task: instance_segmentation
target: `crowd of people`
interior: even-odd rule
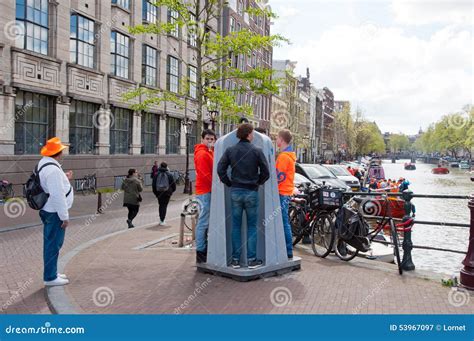
[[[410,183],[407,179],[403,178],[399,178],[398,180],[392,179],[377,179],[373,178],[369,180],[368,187],[370,191],[388,192],[397,193],[401,193],[409,188]]]

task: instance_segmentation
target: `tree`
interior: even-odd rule
[[[354,125],[355,138],[354,136],[355,149],[354,147],[356,157],[359,156],[367,155],[371,153],[384,153],[386,148],[384,140],[380,130],[375,122],[370,122],[364,119],[362,111],[358,109],[355,114]]]
[[[355,139],[354,120],[351,114],[350,104],[346,104],[340,112],[335,112],[335,124],[336,138],[338,142],[346,145],[346,150],[349,154],[349,156],[355,155],[355,144],[354,146]]]
[[[174,13],[174,22],[137,25],[129,29],[132,34],[152,34],[167,35],[173,33],[176,29],[185,30],[195,43],[195,80],[192,84],[195,89],[195,98],[189,96],[190,79],[182,76],[182,82],[187,86],[182,86],[177,93],[162,89],[158,90],[141,87],[124,95],[125,100],[140,98],[140,103],[131,107],[135,110],[145,110],[151,106],[159,104],[164,101],[172,101],[181,105],[189,99],[196,101],[196,110],[198,130],[203,126],[203,115],[204,109],[219,109],[222,118],[234,117],[241,113],[251,114],[253,109],[250,105],[238,105],[236,100],[238,94],[252,93],[258,95],[269,95],[278,92],[276,81],[272,79],[272,70],[257,67],[247,70],[239,64],[240,56],[251,57],[254,51],[265,49],[269,50],[287,40],[281,36],[277,35],[264,36],[247,29],[243,29],[237,32],[232,32],[225,36],[212,30],[222,19],[223,10],[227,2],[220,0],[156,0],[153,5],[164,6]],[[269,20],[276,17],[269,7],[263,5],[257,8],[252,7],[246,10],[249,15]],[[232,80],[236,85],[235,89],[226,89],[225,84],[227,80]],[[181,62],[188,66],[188,62],[181,58]],[[263,1],[257,0],[258,4]]]
[[[409,149],[410,145],[410,141],[408,137],[406,135],[402,134],[394,134],[390,136],[389,144],[389,148],[392,153],[395,153],[405,151]]]

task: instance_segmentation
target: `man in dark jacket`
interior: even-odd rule
[[[250,269],[256,268],[262,265],[262,261],[257,259],[256,249],[257,239],[257,226],[259,199],[258,192],[259,186],[264,184],[269,178],[269,174],[268,163],[261,149],[251,144],[254,129],[251,124],[244,123],[240,125],[237,131],[237,137],[241,140],[238,144],[227,149],[225,152],[218,165],[218,174],[221,181],[227,186],[232,188],[231,192],[232,208],[232,243],[233,251],[231,264],[233,268],[240,268],[240,260],[242,244],[241,239],[242,214],[245,210],[247,217],[247,251],[248,265]],[[231,178],[230,180],[227,173],[230,166],[231,168]]]
[[[176,184],[173,175],[169,171],[167,163],[162,162],[155,177],[154,176],[152,184],[153,192],[158,199],[159,207],[159,211],[160,221],[159,225],[166,225],[165,220],[167,211],[167,207],[170,201],[172,195],[176,190]]]

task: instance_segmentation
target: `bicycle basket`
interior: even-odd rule
[[[321,188],[319,191],[319,208],[325,210],[334,210],[340,208],[342,205],[342,201],[343,193],[342,191],[337,189]]]

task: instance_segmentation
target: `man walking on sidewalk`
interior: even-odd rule
[[[289,203],[294,191],[295,164],[296,160],[296,155],[293,151],[290,145],[293,136],[289,130],[283,130],[278,133],[278,136],[276,142],[279,149],[280,153],[276,161],[276,165],[281,207],[281,212],[283,220],[283,225],[285,237],[287,253],[289,259],[293,259],[292,233],[288,215],[289,207]]]
[[[257,259],[256,247],[257,245],[257,227],[259,200],[258,192],[259,186],[264,184],[269,178],[269,174],[268,163],[262,150],[251,144],[253,137],[254,127],[250,124],[245,123],[240,125],[237,131],[237,137],[241,140],[238,144],[227,149],[225,152],[218,165],[218,174],[221,181],[226,185],[231,188],[232,214],[232,267],[236,269],[240,267],[241,250],[242,248],[241,235],[242,215],[245,210],[247,217],[247,256],[249,269],[257,268],[264,263]],[[227,173],[230,166],[231,168],[231,178],[230,180]]]
[[[167,163],[162,162],[158,170],[157,175],[153,179],[152,185],[153,191],[158,200],[159,208],[160,226],[166,225],[165,219],[166,217],[168,204],[169,204],[172,195],[176,190],[176,184],[173,175],[169,171]]]
[[[70,181],[73,175],[71,171],[67,173],[63,171],[60,162],[63,154],[63,150],[67,147],[61,143],[60,138],[51,138],[41,150],[42,158],[37,166],[41,187],[49,196],[45,204],[42,208],[39,213],[44,226],[44,247],[43,251],[44,269],[44,273],[43,277],[45,286],[59,286],[68,284],[69,282],[66,275],[57,273],[57,264],[59,253],[64,241],[65,231],[69,224],[69,210],[72,206],[74,198],[73,190]]]
[[[198,200],[200,209],[198,222],[196,228],[196,249],[197,253],[196,258],[197,263],[203,263],[207,262],[207,235],[209,224],[212,184],[213,167],[214,157],[213,149],[216,138],[214,130],[207,129],[202,132],[202,138],[201,143],[195,146],[194,160],[196,175],[196,199]]]

